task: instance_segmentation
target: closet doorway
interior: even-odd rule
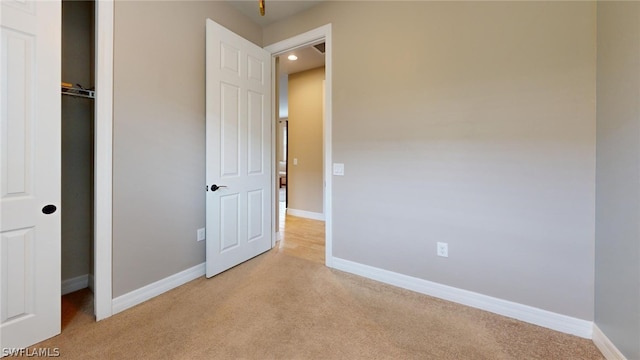
[[[62,210],[61,253],[62,331],[73,322],[81,321],[94,321],[93,293],[94,273],[94,191],[95,87],[95,1],[84,1],[62,0],[62,72],[61,97],[62,149],[62,191],[61,206]]]

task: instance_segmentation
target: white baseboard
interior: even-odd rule
[[[202,263],[193,267],[138,289],[113,299],[112,304],[113,313],[114,315],[157,296],[163,293],[182,285],[199,277],[204,276],[205,272],[205,263]]]
[[[85,274],[77,277],[61,281],[61,294],[64,295],[83,289],[89,287],[89,275]]]
[[[595,323],[593,326],[593,341],[596,346],[607,360],[626,360],[626,358],[609,339],[599,328]]]
[[[472,307],[487,311],[558,331],[589,339],[592,338],[593,322],[580,319],[517,303],[441,284],[401,274],[338,258],[332,257],[333,268],[361,276],[395,286]]]
[[[323,213],[312,212],[308,211],[289,208],[286,208],[286,213],[293,216],[301,217],[315,220],[319,220],[324,221],[325,217]]]

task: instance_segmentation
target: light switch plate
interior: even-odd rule
[[[342,176],[344,176],[344,164],[342,163],[334,163],[333,166],[333,175]]]
[[[437,242],[437,256],[444,257],[448,257],[448,243],[441,242]]]
[[[205,240],[206,235],[205,228],[201,228],[197,230],[197,241],[201,241]]]

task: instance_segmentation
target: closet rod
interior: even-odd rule
[[[77,87],[73,87],[66,83],[63,83],[61,88],[61,92],[63,95],[67,95],[94,99],[95,97],[95,91],[93,90],[88,90],[83,88]]]

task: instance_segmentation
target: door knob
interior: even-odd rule
[[[211,185],[211,190],[212,192],[217,190],[221,188],[225,188],[228,186],[222,186],[224,185],[219,186],[215,184]]]
[[[47,205],[42,208],[42,212],[47,215],[54,213],[57,209],[58,208],[54,205],[50,204],[48,205]]]

